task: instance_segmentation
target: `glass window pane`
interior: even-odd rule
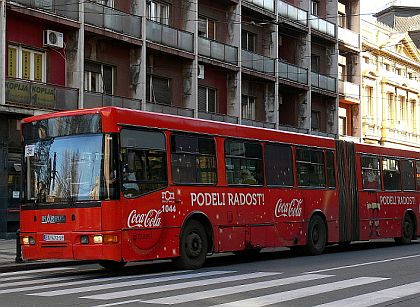
[[[335,174],[334,154],[332,151],[327,151],[326,153],[327,165],[326,163],[327,169],[327,179],[328,187],[334,188],[336,187]]]
[[[363,189],[372,190],[380,190],[381,188],[381,182],[379,166],[379,160],[377,157],[369,156],[362,156],[361,158],[362,174],[362,183]]]
[[[292,156],[292,151],[290,146],[284,145],[267,144],[265,149],[266,175],[268,185],[291,186],[293,185],[293,179]]]
[[[401,190],[401,177],[399,167],[399,161],[395,159],[390,159],[384,158],[383,161],[383,171],[384,189],[388,191],[392,191]]]
[[[414,167],[414,162],[410,160],[402,160],[400,161],[401,169],[402,187],[404,191],[408,190],[412,191],[415,190],[415,186]]]

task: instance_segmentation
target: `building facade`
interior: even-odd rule
[[[362,21],[363,51],[362,61],[363,79],[363,92],[362,96],[363,114],[362,122],[363,132],[363,139],[365,143],[377,144],[390,147],[420,150],[420,144],[420,63],[420,53],[407,32],[400,32],[380,22],[373,23],[366,21]]]
[[[19,121],[24,117],[51,111],[112,105],[123,107],[240,124],[336,137],[340,134],[352,137],[361,137],[359,112],[361,75],[360,70],[360,35],[359,0],[130,0],[124,1],[106,0],[86,1],[68,0],[0,0],[0,154],[5,159],[0,159],[0,237],[13,232],[18,226],[20,156],[19,141]]]

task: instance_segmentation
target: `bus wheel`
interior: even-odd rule
[[[126,262],[122,262],[107,260],[102,260],[104,261],[99,261],[99,265],[108,270],[113,270],[113,271],[122,269],[125,266]]]
[[[183,231],[181,235],[180,244],[180,254],[178,258],[173,259],[175,266],[181,269],[196,269],[202,267],[205,261],[207,252],[207,238],[206,233],[201,223],[193,220],[188,223]]]
[[[410,244],[413,237],[414,227],[413,222],[411,218],[407,213],[404,217],[402,225],[402,236],[398,238],[395,238],[396,243],[399,244]]]
[[[322,218],[318,215],[314,215],[311,219],[308,225],[307,239],[307,243],[305,249],[306,253],[310,255],[317,255],[321,254],[324,250],[326,245],[327,237],[327,233],[325,224]]]

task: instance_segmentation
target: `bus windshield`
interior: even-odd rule
[[[100,134],[89,134],[87,135],[80,135],[66,136],[40,140],[33,143],[25,144],[25,201],[44,204],[49,203],[72,203],[78,201],[100,200],[113,198],[115,194],[115,173],[112,161],[112,136]]]

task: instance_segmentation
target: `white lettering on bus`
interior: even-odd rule
[[[303,199],[295,199],[297,198],[293,199],[289,202],[285,202],[281,199],[278,200],[276,205],[275,208],[275,216],[278,217],[300,217],[302,214],[302,207]]]
[[[246,205],[251,206],[264,205],[264,194],[260,193],[211,193],[190,193],[191,206],[223,206],[227,205],[232,206],[242,206]]]
[[[161,219],[160,215],[162,212],[162,210],[158,210],[152,209],[145,213],[137,213],[136,210],[132,210],[128,217],[128,219],[127,224],[129,228],[147,228],[160,227],[161,225]]]
[[[379,198],[381,206],[382,205],[415,205],[416,203],[416,197],[412,196],[394,196],[390,195],[392,196],[380,196]]]

